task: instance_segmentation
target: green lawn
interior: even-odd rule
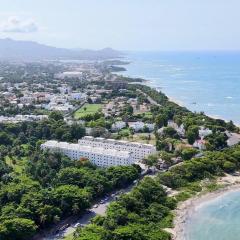
[[[150,140],[149,137],[149,133],[136,133],[132,135],[127,136],[129,137],[124,137],[120,138],[123,140],[130,141],[138,142],[142,143],[151,144],[155,145],[156,143],[155,135],[152,133],[150,133]]]
[[[84,116],[89,114],[93,114],[97,112],[102,108],[102,104],[84,104],[83,106],[74,113],[74,118],[77,119],[78,119]]]
[[[152,114],[149,110],[149,112],[141,113],[137,113],[133,115],[136,116],[136,117],[140,115],[145,118],[150,119],[154,116]]]
[[[71,235],[67,235],[65,238],[64,236],[64,240],[73,240],[73,234],[69,234]]]

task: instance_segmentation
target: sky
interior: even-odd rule
[[[121,50],[236,50],[240,50],[240,29],[239,25],[240,21],[240,0],[0,0],[0,38],[11,38],[21,40],[30,40],[58,47],[100,49],[106,47],[110,47]]]

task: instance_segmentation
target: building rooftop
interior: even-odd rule
[[[51,148],[56,148],[69,150],[73,150],[85,152],[92,154],[107,155],[115,157],[123,157],[127,158],[130,157],[131,153],[132,152],[127,151],[123,151],[112,149],[107,149],[100,147],[94,147],[86,145],[74,144],[75,143],[59,142],[54,140],[50,140],[46,142],[42,145]]]
[[[122,140],[109,139],[101,138],[95,138],[91,136],[86,136],[79,140],[85,140],[99,142],[114,144],[119,145],[125,145],[135,147],[140,147],[138,148],[142,147],[149,148],[155,147],[153,145],[149,144],[145,144],[137,142],[130,142]]]

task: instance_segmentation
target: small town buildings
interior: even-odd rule
[[[22,96],[24,97],[20,97],[20,102],[23,104],[32,104],[35,100],[35,98],[31,96]]]
[[[118,122],[113,123],[111,127],[111,130],[114,131],[118,131],[126,127],[127,124],[125,122],[121,121],[116,121]]]
[[[69,96],[69,100],[82,101],[86,100],[87,96],[87,94],[86,93],[78,92],[72,92]]]
[[[147,128],[150,132],[154,130],[155,124],[153,123],[146,123],[139,121],[137,122],[128,122],[129,127],[133,129],[136,133],[137,132],[144,130],[144,128]]]

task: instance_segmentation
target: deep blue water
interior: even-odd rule
[[[211,116],[232,120],[236,123],[240,124],[240,52],[132,52],[127,54],[127,59],[131,61],[130,65],[126,65],[127,71],[122,74],[134,77],[141,77],[149,80],[149,85],[160,88],[160,90],[189,109],[198,112],[202,111]]]
[[[192,215],[187,223],[186,236],[186,240],[240,240],[240,191],[235,192],[230,192],[223,195],[206,203],[198,208],[196,212],[192,214]]]

